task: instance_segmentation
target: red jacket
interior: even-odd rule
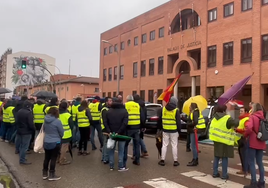
[[[241,116],[239,116],[239,120],[241,120],[246,117],[249,117],[251,115],[249,114],[245,114]],[[241,134],[244,134],[245,130],[246,129],[236,129],[236,133],[237,132]],[[245,122],[245,128],[247,126],[248,120]]]
[[[264,115],[262,111],[257,111],[250,115],[250,117],[246,127],[245,134],[245,138],[246,136],[249,140],[249,147],[255,149],[265,150],[266,148],[266,143],[265,141],[261,141],[257,138],[257,134],[256,133],[258,132],[260,124],[260,119],[264,119]]]

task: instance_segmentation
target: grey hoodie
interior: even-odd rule
[[[44,129],[45,136],[44,141],[44,143],[60,143],[64,133],[63,127],[61,121],[57,118],[49,114],[45,116]]]

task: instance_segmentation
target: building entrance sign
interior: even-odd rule
[[[186,45],[184,44],[170,48],[167,48],[167,52],[171,52],[178,51],[181,49],[187,48],[191,48],[192,47],[201,45],[201,41],[195,41],[190,43],[189,43]]]

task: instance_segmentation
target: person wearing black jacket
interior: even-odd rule
[[[177,146],[178,144],[178,140],[179,134],[178,134],[181,130],[181,123],[179,110],[177,109],[177,105],[178,101],[175,97],[171,97],[170,100],[166,106],[161,109],[158,113],[159,115],[158,114],[159,119],[157,123],[158,125],[158,129],[163,130],[163,141],[161,153],[161,159],[158,164],[162,166],[165,166],[165,161],[167,149],[167,147],[169,143],[171,139],[172,150],[174,162],[173,166],[179,166],[177,154],[178,150]]]
[[[19,145],[19,153],[20,161],[19,159],[20,164],[24,165],[28,165],[32,163],[27,162],[25,157],[27,149],[28,149],[30,142],[32,134],[35,130],[33,119],[32,107],[32,103],[30,103],[27,99],[25,102],[24,100],[23,108],[19,110],[16,116],[17,128],[17,133],[15,143],[16,141],[16,145]]]
[[[124,106],[121,102],[121,100],[117,98],[113,100],[111,107],[107,112],[106,117],[104,120],[104,124],[107,132],[111,134],[114,133],[120,135],[126,135],[126,129],[128,122],[128,113]],[[123,162],[124,158],[124,153],[125,145],[126,141],[122,139],[115,139],[118,144],[118,164],[119,168],[118,171],[126,171],[129,169],[125,167]],[[109,150],[109,156],[110,170],[114,170],[114,155],[115,149],[115,145],[114,148]]]
[[[108,164],[109,162],[109,156],[107,148],[107,142],[109,137],[109,133],[111,133],[106,130],[107,125],[103,124],[108,122],[103,120],[107,118],[106,117],[107,113],[111,106],[112,102],[112,98],[108,97],[106,97],[105,100],[105,104],[102,109],[101,112],[101,124],[103,136],[103,142],[102,157],[102,161],[104,164]]]

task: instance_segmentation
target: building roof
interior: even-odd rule
[[[55,59],[55,58],[49,55],[41,53],[32,52],[28,51],[30,52],[24,51],[19,51],[14,53],[8,54],[10,55],[23,54],[27,55],[30,54],[34,56],[34,55],[39,56],[41,55],[49,57]]]
[[[57,82],[55,83],[83,83],[98,84],[99,82],[99,78],[93,77],[75,77],[77,78],[72,78],[70,79]]]

